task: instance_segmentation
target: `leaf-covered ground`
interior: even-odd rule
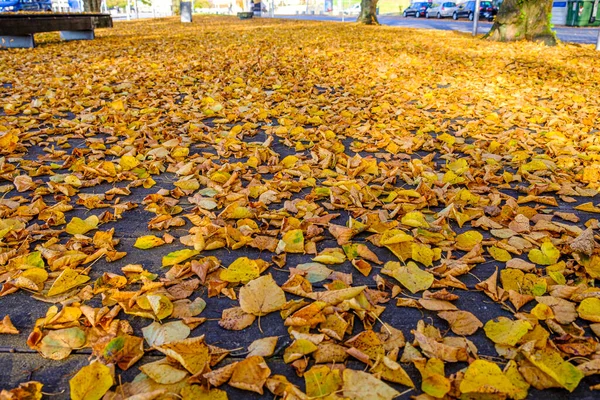
[[[598,236],[600,160],[600,63],[591,46],[488,43],[455,33],[305,22],[204,17],[185,27],[172,19],[119,24],[88,42],[59,42],[57,34],[40,35],[37,49],[0,51],[0,304],[1,399],[38,399],[42,392],[75,399],[135,399],[311,398],[388,399],[396,397],[485,399],[592,398],[600,382],[600,290],[595,287],[600,271]]]

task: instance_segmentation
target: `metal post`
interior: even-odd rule
[[[139,19],[139,15],[138,0],[135,0],[135,7],[136,19]]]
[[[472,35],[475,36],[477,35],[478,26],[480,7],[480,0],[476,0],[474,13],[473,18],[473,31]]]
[[[130,10],[131,7],[130,0],[127,0],[127,6],[126,4],[127,11],[126,9],[127,20],[129,21],[131,19]]]
[[[600,51],[600,30],[599,30],[596,46],[596,50],[599,51]]]
[[[340,0],[341,4],[342,16],[342,21],[343,23],[345,19],[344,6],[344,1],[342,0]]]

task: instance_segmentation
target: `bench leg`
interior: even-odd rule
[[[17,36],[7,35],[0,36],[0,48],[34,48],[35,44],[33,34],[27,35],[21,35]]]
[[[66,41],[79,40],[92,40],[95,38],[94,31],[92,30],[88,30],[84,31],[60,31],[60,35],[61,39]]]

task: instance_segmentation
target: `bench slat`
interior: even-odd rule
[[[12,15],[8,14],[0,14],[0,36],[12,35],[16,36],[21,35],[25,35],[43,32],[64,31],[84,31],[93,30],[96,28],[108,28],[113,26],[112,19],[109,14],[24,14],[16,14]]]

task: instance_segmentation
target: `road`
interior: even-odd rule
[[[398,15],[382,15],[378,17],[379,21],[382,25],[395,26],[423,29],[434,29],[467,32],[472,32],[472,22],[465,19],[461,20],[444,19],[440,20],[435,19],[415,18],[411,17],[405,18]],[[587,44],[595,44],[598,36],[598,28],[591,28],[569,27],[561,26],[554,28],[559,39],[564,42]],[[342,16],[316,15],[277,15],[276,13],[275,18],[342,22]],[[483,20],[479,22],[479,33],[487,33],[493,24]],[[154,17],[153,13],[148,13],[139,12],[139,18],[145,19]],[[344,22],[356,22],[356,16],[353,15],[344,17]],[[113,15],[113,20],[126,20],[126,14]],[[135,20],[135,13],[130,17]]]
[[[407,27],[410,28],[431,29],[448,30],[464,32],[472,32],[472,22],[465,19],[456,21],[451,19],[444,19],[440,20],[434,19],[417,18],[388,15],[383,15],[378,17],[379,22],[383,25]],[[588,44],[595,44],[598,36],[598,28],[585,28],[560,26],[554,28],[559,39],[564,42]],[[312,15],[276,15],[276,18],[328,21],[342,21],[342,17],[338,16]],[[479,21],[479,33],[487,33],[493,24],[486,21]],[[355,22],[357,16],[345,16],[345,22]]]

